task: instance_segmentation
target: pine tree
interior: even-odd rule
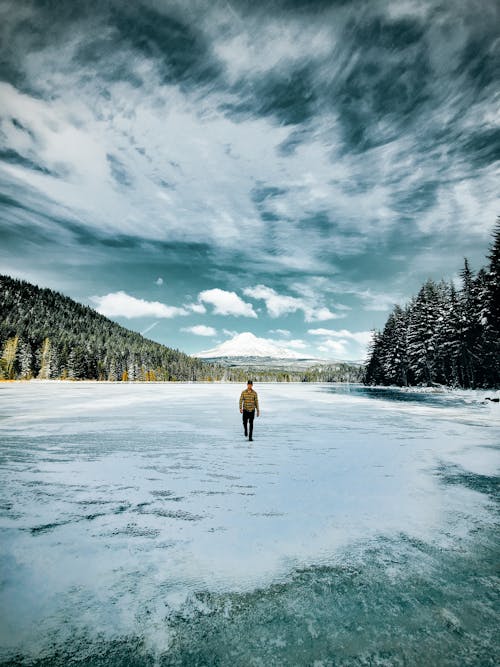
[[[497,220],[493,235],[493,240],[488,257],[489,265],[486,270],[483,291],[483,301],[481,315],[483,326],[482,346],[484,366],[484,385],[489,386],[500,386],[500,216]]]
[[[500,215],[497,219],[493,235],[493,240],[488,257],[489,261],[488,274],[488,305],[489,309],[488,318],[488,324],[497,335],[497,342],[500,337]]]
[[[439,374],[438,378],[439,382],[451,386],[460,386],[461,382],[459,370],[460,338],[460,317],[458,296],[454,286],[451,282],[447,290],[447,298],[443,301],[442,308],[442,314],[440,318],[437,334],[438,347],[439,353]]]
[[[80,347],[76,347],[69,353],[67,367],[68,377],[73,380],[85,379],[87,377],[86,368],[86,356],[85,351]]]
[[[32,378],[32,352],[31,347],[27,341],[22,340],[19,345],[19,353],[20,377],[21,379],[28,380]]]
[[[116,360],[113,356],[109,362],[108,371],[108,375],[107,379],[114,382],[118,380],[118,373]]]
[[[414,384],[431,385],[435,380],[436,373],[437,331],[437,326],[439,318],[439,297],[437,287],[433,280],[428,280],[421,289],[417,296],[410,305],[408,324],[408,366],[411,377]]]
[[[385,379],[382,364],[382,335],[380,331],[373,331],[372,341],[369,346],[368,353],[368,361],[366,365],[366,370],[364,380],[365,384],[374,385],[385,383]]]
[[[61,362],[60,355],[60,351],[58,345],[51,345],[50,360],[50,379],[57,379],[61,378],[62,374]]]

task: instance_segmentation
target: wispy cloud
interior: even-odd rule
[[[279,329],[270,329],[269,332],[271,334],[276,334],[285,337],[289,337],[291,334],[290,330],[286,329],[282,329],[278,328]]]
[[[307,333],[311,335],[331,338],[353,340],[362,345],[367,345],[371,340],[374,334],[370,331],[353,332],[345,329],[339,330],[335,330],[323,328],[318,328],[316,329],[309,329]]]
[[[359,290],[354,292],[358,298],[362,300],[364,309],[368,311],[388,311],[393,308],[393,306],[401,301],[400,296],[394,294],[382,293],[376,293],[369,289],[364,290]]]
[[[317,307],[312,305],[303,298],[280,294],[274,289],[264,285],[258,285],[254,287],[245,288],[243,291],[245,295],[257,300],[262,300],[265,302],[268,314],[273,318],[277,318],[287,314],[302,311],[306,322],[323,321],[344,317],[344,315],[334,313],[328,308],[324,306]]]
[[[325,328],[308,329],[308,334],[315,337],[320,337],[320,341],[317,346],[318,351],[323,354],[335,354],[338,358],[352,360],[363,360],[366,358],[368,346],[372,339],[373,335],[372,331],[352,331],[345,329],[337,330]]]

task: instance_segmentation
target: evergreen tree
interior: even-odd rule
[[[86,364],[86,355],[85,350],[80,347],[75,347],[70,353],[68,357],[67,370],[69,378],[75,380],[84,379],[88,378]]]
[[[458,298],[456,290],[453,284],[448,286],[447,298],[442,305],[443,309],[438,329],[437,339],[439,354],[439,366],[438,381],[449,386],[460,386],[461,380],[459,369],[460,343],[460,311]]]
[[[368,358],[364,380],[366,384],[374,385],[379,384],[386,384],[382,363],[382,351],[383,347],[382,338],[382,334],[378,331],[374,331],[371,343],[370,343],[368,351]]]
[[[432,280],[428,280],[421,289],[417,296],[410,305],[408,321],[408,366],[413,384],[431,385],[436,380],[437,330],[440,313],[438,288]]]
[[[485,275],[483,294],[484,299],[481,314],[481,319],[483,326],[483,334],[482,341],[484,365],[484,381],[486,385],[493,385],[499,382],[500,372],[500,217],[498,217],[493,234],[493,240],[488,257],[489,263]]]
[[[32,378],[32,352],[31,347],[27,341],[23,340],[19,344],[19,355],[20,377],[22,379],[28,380]]]

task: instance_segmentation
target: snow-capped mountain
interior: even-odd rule
[[[275,344],[265,339],[260,338],[249,332],[238,334],[231,339],[210,350],[203,351],[192,356],[209,359],[228,357],[253,357],[266,358],[289,359],[303,359],[304,355],[280,345]]]

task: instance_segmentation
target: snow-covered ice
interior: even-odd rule
[[[256,419],[253,444],[244,439],[237,404],[241,386],[228,384],[167,384],[25,383],[0,386],[0,401],[1,659],[49,659],[55,664],[96,652],[111,651],[107,664],[118,664],[122,652],[133,654],[141,664],[257,664],[331,664],[335,654],[342,664],[362,664],[360,656],[369,656],[374,665],[386,654],[394,657],[388,664],[430,664],[444,652],[468,645],[461,664],[468,664],[467,656],[497,656],[493,629],[497,624],[498,581],[493,573],[500,431],[499,405],[482,401],[488,392],[428,393],[338,385],[264,384],[257,386],[263,415]],[[380,640],[382,618],[388,618],[395,641]],[[408,618],[398,620],[399,605],[408,610]],[[427,626],[422,645],[414,634]]]

